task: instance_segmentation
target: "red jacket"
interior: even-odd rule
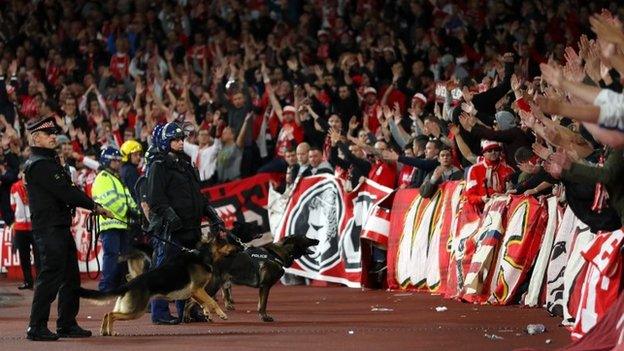
[[[120,81],[127,77],[129,72],[130,58],[127,54],[123,53],[117,53],[111,57],[109,68],[110,71],[115,80]]]
[[[11,208],[15,215],[14,230],[29,231],[32,227],[30,216],[29,203],[27,192],[23,180],[20,180],[12,184],[10,191],[10,200]]]
[[[396,163],[388,163],[380,161],[376,161],[372,166],[368,176],[369,179],[392,189],[396,188],[397,171],[397,167]]]
[[[412,181],[415,170],[414,166],[404,165],[403,166],[398,176],[398,186],[405,185],[403,186],[409,187]]]
[[[484,160],[469,168],[466,180],[466,189],[465,194],[469,203],[478,206],[483,206],[483,196],[491,196],[495,194],[501,194],[506,192],[506,184],[511,178],[514,172],[513,168],[502,161],[492,165],[488,160]]]

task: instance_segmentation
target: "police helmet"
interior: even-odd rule
[[[160,133],[159,146],[160,150],[167,152],[171,151],[170,147],[171,141],[178,139],[183,139],[185,136],[184,132],[180,126],[173,122],[168,122],[162,129]]]
[[[107,167],[109,166],[111,161],[116,160],[121,161],[122,157],[121,153],[118,149],[114,147],[109,146],[105,148],[104,148],[101,153],[99,158],[99,162],[101,166]]]
[[[152,131],[151,138],[151,145],[156,145],[154,146],[159,147],[160,135],[161,132],[164,126],[164,124],[157,124]]]
[[[151,145],[147,150],[145,154],[145,165],[149,167],[153,162],[157,156],[160,151],[156,145]]]

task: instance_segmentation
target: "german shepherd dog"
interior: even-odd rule
[[[102,320],[101,331],[103,336],[117,335],[113,331],[113,323],[118,320],[132,320],[140,318],[146,311],[149,300],[153,297],[162,297],[172,300],[182,300],[191,298],[201,306],[206,317],[211,321],[211,312],[215,312],[221,319],[227,319],[227,316],[210,296],[206,293],[205,288],[213,278],[213,266],[238,251],[237,247],[228,243],[224,240],[212,238],[205,242],[201,242],[193,252],[184,252],[157,268],[141,274],[120,287],[109,292],[102,292],[80,288],[79,296],[90,300],[103,301],[117,297],[113,311],[106,314]]]
[[[284,274],[284,267],[290,267],[294,261],[304,255],[313,253],[308,249],[318,244],[318,240],[298,235],[293,235],[285,238],[276,243],[270,243],[260,247],[248,249],[233,255],[213,264],[213,278],[206,287],[209,296],[214,296],[222,287],[226,309],[233,310],[234,304],[231,293],[231,283],[259,288],[258,314],[262,321],[271,323],[274,319],[266,313],[269,292],[271,288]]]
[[[126,283],[148,270],[152,263],[152,258],[153,251],[150,246],[146,245],[145,246],[141,245],[142,246],[133,246],[128,253],[119,256],[118,263],[126,262],[127,264],[128,273],[126,275]]]

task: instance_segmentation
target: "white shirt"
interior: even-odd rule
[[[615,129],[620,131],[624,131],[624,95],[608,89],[602,89],[595,99],[593,105],[600,107],[600,111],[598,123],[600,126],[609,129]]]
[[[200,149],[199,146],[188,142],[184,139],[184,151],[191,159],[192,165],[198,169],[201,182],[202,181],[209,180],[214,174],[216,170],[216,157],[222,146],[219,139],[215,139],[212,145]]]

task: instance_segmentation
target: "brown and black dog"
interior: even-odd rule
[[[234,310],[234,304],[231,293],[231,283],[259,288],[258,314],[263,322],[272,322],[273,318],[267,314],[266,310],[270,289],[284,274],[284,267],[290,267],[295,260],[307,254],[313,253],[308,249],[319,244],[318,240],[298,235],[293,235],[285,238],[276,243],[270,243],[260,247],[248,249],[230,256],[213,265],[213,278],[205,288],[210,296],[215,296],[219,289],[223,290],[226,309]]]
[[[103,292],[80,288],[79,296],[88,299],[99,301],[109,300],[116,297],[117,301],[113,310],[104,316],[101,327],[101,332],[103,336],[113,335],[113,323],[117,320],[131,320],[140,318],[146,311],[149,300],[153,297],[163,297],[170,300],[183,300],[191,298],[201,306],[206,317],[211,321],[211,312],[215,312],[221,319],[228,319],[226,315],[217,304],[206,292],[205,288],[214,278],[213,267],[228,257],[236,253],[238,248],[224,240],[212,238],[198,244],[197,249],[192,252],[184,252],[157,268],[139,275],[120,287],[109,292]]]

